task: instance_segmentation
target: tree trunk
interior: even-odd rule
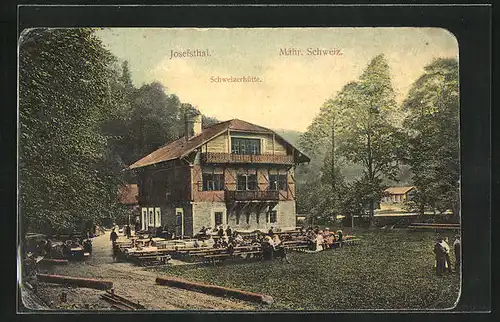
[[[371,135],[369,131],[367,138],[367,142],[368,162],[368,172],[369,180],[370,184],[372,184],[374,180],[373,161],[372,156],[371,139]],[[370,220],[370,227],[374,227],[374,210],[375,206],[374,204],[375,202],[372,198],[370,201],[370,214],[369,212]]]
[[[374,200],[371,200],[370,203],[370,211],[369,215],[370,219],[370,227],[374,227],[375,226],[374,217],[374,202],[375,204]]]

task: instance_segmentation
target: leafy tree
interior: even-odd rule
[[[332,206],[339,201],[346,193],[339,189],[355,189],[347,185],[343,185],[337,169],[350,163],[362,166],[362,174],[355,183],[356,191],[360,191],[359,185],[364,185],[364,196],[360,199],[369,198],[370,219],[373,220],[375,204],[379,202],[385,188],[382,182],[383,177],[396,180],[399,173],[398,161],[400,157],[403,144],[397,126],[395,95],[391,83],[389,67],[383,55],[379,55],[371,61],[357,82],[352,82],[345,85],[339,93],[332,99],[327,100],[301,140],[301,145],[311,154],[319,153],[326,156],[322,173],[322,177],[328,180],[332,186],[333,200]],[[332,165],[331,156],[335,156],[336,163]],[[348,211],[345,207],[341,207],[338,211]],[[357,200],[355,204],[362,204],[363,200]],[[337,190],[335,182],[339,182]]]
[[[20,210],[23,230],[39,230],[46,231],[51,229],[70,228],[77,226],[79,221],[89,219],[98,219],[113,210],[110,206],[116,205],[116,187],[110,171],[106,164],[107,137],[100,132],[100,127],[111,109],[108,80],[110,75],[109,67],[114,58],[102,45],[92,29],[40,29],[25,30],[20,37],[19,62],[19,118],[20,122],[19,153],[20,185]]]
[[[359,81],[348,84],[337,98],[342,111],[342,129],[339,142],[339,153],[352,162],[362,165],[364,169],[361,182],[366,188],[366,195],[369,201],[370,219],[373,224],[375,204],[379,202],[385,188],[382,184],[382,177],[385,176],[392,179],[396,179],[399,172],[398,161],[401,154],[400,150],[403,143],[399,139],[399,132],[395,125],[395,116],[396,108],[395,95],[391,83],[389,67],[383,55],[379,55],[372,60],[360,77]]]
[[[202,121],[203,127],[207,127],[215,124],[220,122],[216,119],[216,118],[203,115],[202,116]]]
[[[126,159],[127,163],[131,164],[167,143],[176,139],[183,134],[183,119],[181,113],[181,103],[178,97],[173,94],[168,95],[163,85],[158,82],[144,85],[135,91],[132,101],[132,111],[131,120],[129,126],[128,141],[132,145],[131,149],[132,151]]]
[[[414,182],[417,188],[417,193],[414,200],[418,209],[422,212],[427,208],[443,211],[451,209],[456,216],[459,212],[459,96],[458,63],[455,59],[445,59],[441,58],[434,61],[426,67],[424,73],[412,86],[403,104],[403,108],[408,114],[404,121],[408,143],[407,156],[407,162],[411,167]]]

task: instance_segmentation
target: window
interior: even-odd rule
[[[215,212],[214,214],[215,220],[215,224],[216,226],[221,225],[222,225],[223,217],[223,212]]]
[[[250,174],[246,175],[238,175],[237,178],[237,190],[257,190],[258,188],[257,175],[255,174]]]
[[[154,217],[153,211],[151,208],[149,211],[149,226],[153,226],[154,224],[154,219],[153,215]]]
[[[202,177],[203,185],[203,191],[218,191],[223,190],[224,186],[224,175],[222,174],[215,174],[203,173]]]
[[[148,209],[146,208],[142,208],[141,229],[144,230],[147,228],[148,211]]]
[[[182,211],[177,211],[176,214],[176,224],[177,226],[181,226],[182,225],[183,213]]]
[[[277,221],[277,211],[275,210],[271,210],[273,211],[269,211],[269,223],[276,223]]]
[[[231,153],[236,154],[247,154],[256,155],[260,154],[260,139],[256,139],[236,138],[231,138]]]
[[[155,225],[153,226],[157,227],[160,227],[161,225],[161,208],[155,208]]]
[[[247,176],[247,190],[258,190],[257,175],[253,174]]]
[[[287,190],[287,175],[285,174],[281,174],[277,175],[269,175],[270,190]]]
[[[256,223],[260,223],[259,222],[260,213],[256,213]]]

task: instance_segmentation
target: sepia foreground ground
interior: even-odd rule
[[[176,288],[155,285],[155,279],[159,274],[134,265],[130,263],[114,263],[111,254],[111,243],[109,239],[109,231],[105,234],[93,239],[93,252],[90,258],[83,262],[71,262],[67,265],[56,266],[51,269],[49,273],[81,277],[95,278],[112,281],[116,294],[124,296],[135,302],[138,301],[148,309],[155,310],[253,310],[251,303],[218,297]],[[39,283],[37,292],[42,301],[54,310],[86,310],[86,304],[90,310],[112,310],[110,304],[99,298],[104,291],[94,289],[69,287],[53,284]],[[62,292],[67,293],[67,302],[62,302],[60,298]]]
[[[437,277],[434,272],[434,259],[432,250],[436,234],[429,232],[387,231],[371,231],[355,230],[354,234],[362,239],[357,245],[315,253],[289,253],[291,265],[277,260],[270,262],[225,263],[214,266],[184,265],[167,266],[145,269],[129,263],[113,263],[108,233],[93,240],[94,252],[86,262],[75,262],[65,266],[54,267],[50,273],[82,277],[99,278],[112,281],[117,294],[125,296],[144,305],[151,310],[324,310],[330,311],[368,309],[445,309],[452,308],[459,296],[460,278],[458,273]],[[82,288],[71,288],[50,284],[39,283],[38,296],[53,310],[109,310],[113,308],[99,296],[105,291]],[[181,276],[185,279],[261,293],[272,296],[275,302],[269,306],[203,294],[154,284],[157,275]],[[61,292],[67,293],[68,302],[60,302]]]

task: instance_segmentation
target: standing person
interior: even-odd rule
[[[127,224],[125,228],[127,238],[130,239],[131,237],[131,228],[129,224]]]
[[[141,225],[139,221],[136,221],[134,231],[134,233],[137,237],[139,230],[140,232],[141,226]]]
[[[342,230],[339,230],[337,231],[338,237],[337,239],[339,247],[342,247],[343,238],[343,234]]]
[[[224,231],[222,227],[221,225],[218,231],[218,235],[221,240],[224,235]]]
[[[118,236],[116,232],[115,233],[115,228],[113,228],[111,233],[110,236],[110,240],[112,241],[112,245],[114,245],[115,244],[117,239],[118,239]]]
[[[448,238],[446,237],[442,240],[441,244],[444,250],[445,250],[445,255],[444,253],[445,258],[446,268],[449,273],[453,272],[452,271],[450,256],[449,255],[450,251],[450,247],[448,243]]]
[[[47,239],[45,244],[45,248],[46,256],[49,258],[53,257],[52,256],[52,241],[51,243],[50,239]]]
[[[316,251],[322,251],[323,249],[324,240],[323,236],[323,232],[321,231],[320,230],[316,236]]]
[[[229,225],[228,227],[227,225],[226,234],[228,237],[232,237],[232,231]]]
[[[460,235],[456,235],[455,238],[455,240],[453,244],[454,249],[455,261],[455,265],[456,269],[454,269],[458,272],[460,271],[461,257],[461,246]]]
[[[268,236],[273,237],[274,235],[274,227],[271,226],[268,232]]]
[[[441,277],[445,269],[445,250],[442,245],[442,241],[443,241],[442,237],[438,237],[433,250],[435,254],[436,268],[436,275]]]

